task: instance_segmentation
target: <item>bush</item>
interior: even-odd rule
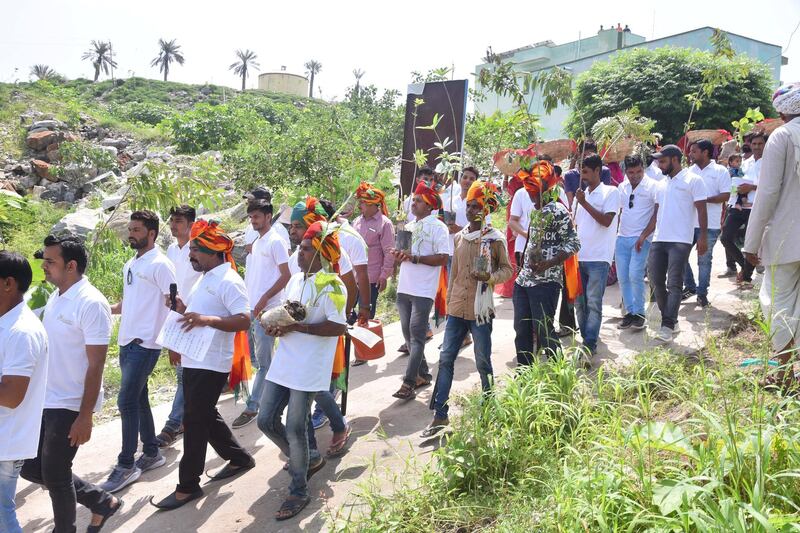
[[[116,158],[109,152],[96,147],[82,140],[76,141],[66,141],[60,144],[59,149],[59,153],[61,158],[59,169],[70,164],[75,164],[82,167],[92,166],[101,171],[109,170],[117,167],[118,163]],[[57,174],[61,170],[55,170]]]
[[[174,111],[171,107],[162,104],[142,102],[132,102],[124,104],[112,106],[110,110],[112,115],[121,120],[130,122],[146,124],[154,126],[158,124],[173,115]]]
[[[200,104],[191,110],[168,118],[165,122],[173,134],[175,142],[181,152],[192,153],[197,153],[212,149],[221,150],[232,148],[249,133],[256,124],[258,117],[253,111],[240,108],[234,108],[228,105],[213,106],[206,104]]]

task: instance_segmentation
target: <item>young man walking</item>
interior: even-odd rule
[[[659,183],[645,173],[643,162],[639,155],[625,157],[624,163],[627,180],[618,186],[620,207],[620,217],[615,250],[615,258],[617,273],[626,313],[622,321],[619,325],[619,329],[628,329],[641,330],[645,328],[645,272],[656,215],[656,191]]]
[[[159,451],[149,399],[147,381],[157,362],[162,348],[155,342],[169,310],[163,306],[164,297],[169,294],[171,284],[176,283],[173,265],[155,245],[159,229],[159,218],[153,211],[137,211],[131,214],[128,228],[130,245],[137,254],[123,266],[123,299],[111,307],[112,313],[122,314],[118,334],[118,342],[120,347],[119,362],[122,376],[118,400],[122,429],[122,447],[115,466],[107,480],[100,487],[107,491],[113,493],[136,481],[142,473],[164,465],[166,460]],[[143,454],[134,462],[140,435],[143,447]]]
[[[243,427],[254,420],[258,412],[266,374],[270,364],[275,340],[265,332],[259,321],[261,313],[283,303],[284,289],[290,277],[288,249],[285,243],[278,233],[271,231],[273,206],[265,200],[253,200],[248,205],[247,211],[252,228],[258,232],[258,238],[254,241],[244,280],[247,288],[249,302],[252,307],[252,322],[250,332],[252,336],[258,367],[250,396],[243,411],[232,423],[234,430]]]
[[[694,221],[697,216],[699,230],[696,245],[699,256],[706,253],[708,247],[707,232],[706,190],[702,178],[683,168],[681,162],[684,153],[676,145],[665,145],[661,151],[654,154],[665,177],[659,184],[657,192],[657,215],[654,227],[655,231],[648,259],[648,275],[661,315],[661,327],[656,336],[658,342],[667,343],[672,341],[673,335],[677,333],[678,315],[685,269],[694,239]]]
[[[202,274],[194,270],[189,260],[189,238],[192,226],[196,217],[196,212],[194,208],[187,205],[171,208],[169,222],[171,235],[176,239],[175,243],[170,244],[166,252],[167,257],[172,263],[175,270],[178,296],[186,297]],[[156,437],[159,443],[159,447],[164,448],[173,444],[179,435],[183,433],[183,424],[182,426],[184,398],[182,379],[182,367],[179,363],[175,368],[177,380],[177,387],[170,413],[164,427]]]
[[[466,194],[466,216],[468,223],[455,237],[453,260],[451,265],[447,298],[448,317],[435,385],[432,406],[435,413],[432,422],[423,433],[422,437],[430,437],[448,424],[449,395],[453,379],[454,363],[467,335],[471,333],[474,340],[475,359],[483,391],[488,393],[493,381],[491,358],[492,346],[491,337],[494,314],[493,289],[495,284],[504,282],[512,277],[513,271],[507,253],[505,237],[501,232],[484,223],[485,218],[499,207],[497,187],[487,182],[474,181]]]
[[[309,438],[313,438],[313,429],[309,435],[309,418],[311,405],[318,391],[327,390],[330,383],[338,337],[347,331],[344,302],[331,297],[335,291],[346,295],[347,290],[336,276],[318,288],[317,278],[323,271],[323,260],[332,272],[336,272],[341,251],[336,233],[317,221],[309,226],[299,246],[298,263],[302,271],[293,275],[286,289],[288,300],[300,302],[306,309],[306,319],[286,326],[270,327],[268,334],[281,339],[269,370],[258,418],[258,426],[280,449],[289,459],[289,473],[291,477],[288,496],[275,516],[277,520],[285,520],[298,514],[310,501],[307,482],[309,476],[324,466],[325,462],[314,449],[314,455],[310,456]],[[282,422],[282,416],[287,407],[286,426]]]
[[[17,480],[24,460],[36,457],[39,443],[48,368],[47,337],[43,326],[24,301],[24,295],[32,282],[32,269],[27,260],[20,254],[3,250],[0,254],[0,413],[0,517],[0,530],[4,533],[22,533],[16,514],[15,500]]]
[[[177,301],[176,311],[184,316],[180,320],[186,332],[198,327],[208,327],[215,330],[208,351],[202,359],[195,359],[170,351],[170,362],[184,366],[185,413],[184,420],[185,430],[184,449],[179,468],[179,482],[174,492],[154,505],[163,510],[175,509],[204,495],[200,485],[200,477],[204,469],[208,444],[228,464],[211,477],[211,481],[218,481],[238,475],[254,467],[256,462],[238,443],[215,406],[228,379],[237,346],[245,346],[244,338],[235,343],[235,335],[244,335],[251,323],[247,289],[238,273],[232,256],[233,240],[218,228],[218,222],[201,220],[194,223],[191,230],[190,261],[195,271],[202,273],[202,277],[185,298]]]
[[[583,293],[576,302],[577,319],[584,346],[590,357],[596,353],[602,319],[602,305],[609,270],[612,264],[617,231],[615,217],[619,207],[619,198],[617,188],[601,182],[602,159],[594,153],[584,159],[581,166],[581,179],[587,186],[586,190],[579,188],[575,191],[575,223],[581,246],[578,256]]]
[[[707,233],[708,251],[702,255],[698,253],[698,278],[696,284],[691,267],[687,262],[682,299],[684,300],[696,294],[698,304],[704,308],[709,307],[708,292],[711,274],[713,248],[721,232],[722,207],[731,197],[731,179],[727,168],[718,164],[712,158],[714,147],[710,141],[703,139],[691,144],[689,150],[690,159],[695,163],[688,170],[702,178],[706,189],[707,197],[706,201],[708,225]],[[700,228],[695,214],[695,232],[694,243],[698,239]]]
[[[43,310],[43,324],[49,338],[58,340],[49,344],[48,357],[51,370],[48,375],[39,449],[36,459],[26,461],[21,473],[22,477],[47,489],[52,504],[55,532],[76,532],[76,502],[90,509],[92,516],[88,532],[98,532],[108,519],[120,509],[122,502],[108,492],[76,476],[72,471],[72,463],[79,447],[90,440],[92,431],[92,415],[103,407],[102,376],[112,328],[111,310],[106,298],[84,277],[88,256],[84,245],[74,237],[59,238],[50,236],[44,240],[42,267],[47,281],[56,287]]]

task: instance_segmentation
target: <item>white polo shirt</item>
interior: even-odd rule
[[[285,243],[287,251],[287,254],[290,249],[290,238],[287,230],[280,222],[275,222],[267,233],[273,232],[279,236]],[[243,237],[245,245],[252,245],[260,236],[259,232],[253,229],[252,225],[248,224]],[[252,251],[245,257],[245,272],[249,266],[252,255]]]
[[[602,261],[612,264],[613,260],[617,229],[617,222],[616,217],[607,228],[594,219],[589,212],[575,201],[575,225],[581,245],[578,255],[579,262]],[[590,192],[588,187],[585,192],[587,202],[601,213],[618,213],[620,200],[617,188],[601,183]]]
[[[349,223],[345,222],[339,225],[340,227],[338,234],[341,249],[346,251],[352,266],[360,266],[368,264],[367,246],[366,243],[359,233]]]
[[[239,314],[244,314],[249,317],[251,310],[244,281],[229,263],[225,262],[204,274],[188,296],[186,312],[194,312],[204,315],[223,317],[228,317]],[[185,368],[205,369],[226,374],[230,372],[233,358],[235,332],[227,332],[215,329],[211,344],[202,362],[185,357],[181,357],[181,365]]]
[[[202,272],[195,271],[189,260],[189,252],[190,242],[187,242],[182,248],[176,243],[171,244],[166,251],[167,258],[172,262],[175,272],[178,293],[182,298],[187,297],[193,286],[202,275]]]
[[[618,236],[623,237],[639,237],[651,219],[655,207],[658,182],[645,175],[637,187],[633,190],[629,181],[625,181],[618,186],[620,209]],[[631,194],[633,194],[633,206],[631,209]],[[652,233],[647,239],[652,239]]]
[[[711,160],[707,166],[701,169],[695,164],[689,167],[689,171],[700,176],[703,180],[708,198],[723,193],[731,193],[731,180],[729,172],[727,168]],[[722,203],[707,203],[707,219],[708,229],[721,229]],[[695,209],[694,222],[694,227],[699,229],[699,222]]]
[[[141,346],[150,349],[161,349],[155,341],[163,325],[169,310],[165,303],[165,295],[169,294],[170,284],[177,283],[172,262],[156,247],[139,257],[133,256],[123,267],[123,295],[122,312],[118,335],[118,344],[123,347],[136,339],[141,339]]]
[[[247,288],[248,298],[253,308],[257,305],[261,298],[276,282],[280,278],[279,265],[288,263],[289,257],[287,248],[283,240],[277,233],[270,230],[262,236],[253,242],[250,258],[245,274],[245,284]],[[265,311],[283,303],[283,287],[266,303]]]
[[[78,412],[83,398],[86,373],[89,363],[86,351],[86,345],[99,346],[108,345],[111,337],[112,322],[109,302],[89,281],[85,276],[62,294],[57,290],[52,293],[44,309],[43,316],[43,324],[49,338],[57,341],[51,342],[49,348],[49,363],[53,371],[48,374],[47,389],[44,407],[50,409],[66,409]],[[93,411],[100,411],[103,403],[103,390],[102,385]]]
[[[534,205],[527,190],[523,187],[516,191],[512,199],[510,210],[510,216],[515,216],[519,217],[519,222],[523,228],[527,231],[530,223],[530,212],[534,209]],[[517,235],[515,237],[514,252],[524,252],[525,244],[527,239],[525,236]]]
[[[0,406],[0,461],[12,461],[35,458],[37,456],[48,369],[47,346],[47,338],[44,328],[39,320],[23,301],[0,317],[0,380],[4,376],[21,376],[30,378],[25,396],[21,404],[14,409]]]
[[[341,249],[340,252],[341,253],[339,261],[339,275],[341,276],[345,275],[353,270],[353,267],[349,256],[345,250]],[[290,257],[288,262],[290,274],[294,275],[301,272],[298,262],[299,249],[296,249]]]
[[[423,219],[415,221],[407,225],[406,229],[412,232],[411,254],[419,256],[427,256],[443,254],[448,254],[449,248],[449,233],[446,225],[438,219],[435,215],[431,214]],[[397,292],[405,294],[433,299],[436,295],[439,279],[440,269],[445,267],[414,264],[407,260],[400,264]]]
[[[741,169],[745,176],[742,177],[732,178],[732,187],[737,187],[742,184],[748,184],[758,186],[760,172],[761,162],[763,158],[756,160],[752,156],[742,162]],[[757,194],[757,190],[752,190],[747,195],[747,203],[754,204]],[[737,196],[736,192],[732,188],[731,192],[731,197],[728,203],[729,206],[734,207]],[[746,207],[743,209],[751,209],[751,207]]]
[[[328,337],[313,335],[295,331],[279,337],[277,347],[266,376],[267,380],[290,389],[310,392],[328,390],[330,383],[334,358],[338,337]],[[326,294],[332,290],[327,285],[318,299],[315,284],[317,273],[306,279],[304,273],[297,273],[292,276],[286,288],[287,300],[301,302],[306,306],[307,314],[304,324],[317,324],[328,321],[346,325],[344,305],[340,311]],[[347,291],[339,279],[338,281],[346,301]]]
[[[656,228],[654,234],[653,242],[674,242],[692,244],[694,237],[694,220],[696,213],[694,202],[707,199],[707,195],[702,178],[690,172],[686,169],[682,169],[676,176],[661,181],[657,190],[657,198],[658,210]]]

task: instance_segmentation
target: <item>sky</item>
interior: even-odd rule
[[[211,83],[238,88],[242,82],[227,68],[235,61],[234,50],[249,48],[257,53],[262,72],[279,71],[283,65],[290,73],[305,74],[304,63],[312,58],[323,64],[316,81],[315,95],[329,100],[340,99],[354,82],[353,69],[366,71],[361,84],[373,84],[382,89],[397,89],[404,95],[411,71],[423,71],[444,66],[453,67],[455,79],[468,78],[473,87],[473,72],[490,45],[496,53],[550,39],[558,44],[595,34],[602,23],[607,28],[620,22],[649,40],[708,25],[781,46],[790,63],[781,70],[784,83],[800,79],[800,0],[727,0],[723,2],[688,0],[655,3],[638,1],[573,2],[511,1],[500,2],[402,1],[281,1],[137,0],[133,2],[113,2],[106,0],[0,0],[0,82],[27,81],[31,64],[45,63],[69,78],[93,77],[91,63],[80,59],[92,40],[111,40],[118,65],[116,77],[162,77],[150,63],[158,53],[158,38],[177,39],[186,58],[185,66],[172,66],[170,80],[189,83]],[[248,78],[247,88],[257,87],[257,75]]]

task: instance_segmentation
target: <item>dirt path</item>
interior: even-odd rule
[[[248,532],[319,531],[325,529],[328,510],[337,509],[346,514],[355,494],[374,466],[389,487],[392,476],[400,474],[407,460],[428,461],[433,448],[418,437],[433,415],[427,408],[432,386],[422,390],[415,401],[404,403],[390,396],[398,387],[407,360],[394,350],[403,342],[398,323],[385,328],[386,343],[389,353],[384,358],[352,370],[347,420],[353,425],[353,441],[348,454],[327,464],[309,483],[314,500],[298,519],[284,523],[274,522],[273,515],[285,496],[289,479],[277,449],[259,430],[255,423],[234,432],[240,442],[255,455],[257,467],[233,482],[205,486],[205,497],[176,511],[161,513],[148,504],[149,496],[163,497],[173,490],[177,481],[182,441],[166,452],[167,465],[143,475],[141,480],[120,493],[126,504],[122,514],[111,519],[104,530],[127,532]],[[689,353],[701,347],[707,334],[726,330],[735,314],[747,308],[732,281],[715,278],[724,268],[724,250],[717,246],[710,298],[713,307],[706,313],[691,300],[682,306],[680,314],[680,333],[673,348],[678,352]],[[605,292],[604,319],[596,364],[625,364],[648,344],[644,333],[618,331],[620,294],[618,283]],[[92,482],[102,481],[114,463],[120,446],[120,422],[115,420],[96,427],[90,442],[80,449],[73,470]],[[21,479],[18,486],[18,516],[25,532],[43,532],[52,530],[52,511],[47,493]],[[515,367],[514,338],[511,301],[497,299],[498,316],[494,324],[492,361],[496,375],[500,375]],[[480,385],[471,348],[466,348],[456,362],[453,393],[460,393]],[[226,420],[231,421],[241,410],[242,404],[234,405],[232,396],[228,395],[220,400],[219,408]],[[443,335],[440,331],[427,346],[427,360],[436,362]],[[320,450],[327,449],[331,433],[328,425],[317,431]],[[165,404],[153,409],[157,427],[166,419],[170,406]],[[78,530],[83,531],[89,519],[88,510],[78,507]],[[218,468],[222,463],[210,448],[206,468]]]

